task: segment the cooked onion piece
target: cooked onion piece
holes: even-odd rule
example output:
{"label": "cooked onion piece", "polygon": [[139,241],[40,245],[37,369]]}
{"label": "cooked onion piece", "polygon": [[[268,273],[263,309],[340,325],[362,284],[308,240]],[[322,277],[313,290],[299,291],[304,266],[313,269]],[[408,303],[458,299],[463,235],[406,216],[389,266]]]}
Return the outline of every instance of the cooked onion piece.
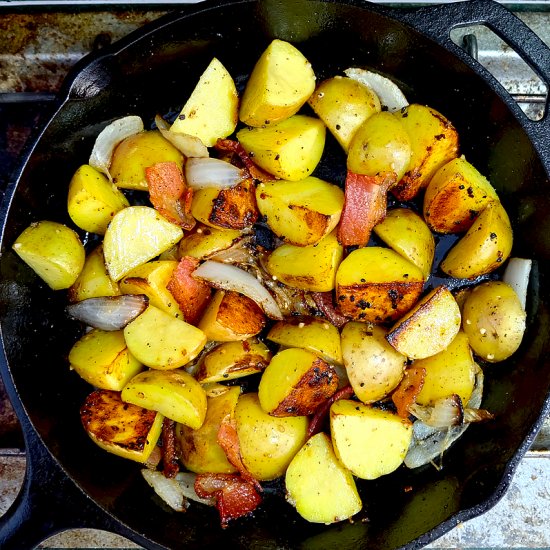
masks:
{"label": "cooked onion piece", "polygon": [[170,125],[159,115],[155,115],[155,123],[164,138],[166,139],[182,153],[187,157],[209,157],[209,153],[207,148],[198,137],[192,135],[170,130]]}
{"label": "cooked onion piece", "polygon": [[232,187],[236,185],[245,179],[245,175],[243,170],[227,162],[218,159],[210,158],[190,158],[187,162],[185,168],[186,178],[188,185],[194,189],[214,188],[221,189]]}
{"label": "cooked onion piece", "polygon": [[86,299],[66,307],[67,313],[72,317],[92,327],[107,331],[113,331],[122,329],[145,310],[148,304],[148,299],[144,294],[134,295],[129,294],[127,295],[98,297]]}
{"label": "cooked onion piece", "polygon": [[143,469],[141,472],[144,478],[164,502],[174,510],[180,512],[184,512],[189,505],[181,487],[177,480],[168,478],[163,475],[162,472]]}
{"label": "cooked onion piece", "polygon": [[526,306],[527,290],[529,281],[529,277],[532,266],[532,259],[514,258],[510,258],[510,259],[503,275],[503,281],[511,286],[519,297],[523,309],[524,311]]}
{"label": "cooked onion piece", "polygon": [[111,179],[109,170],[113,153],[117,145],[125,139],[144,130],[143,120],[138,116],[127,116],[114,121],[103,129],[96,139],[92,152],[89,159],[89,164],[96,169],[104,174]]}

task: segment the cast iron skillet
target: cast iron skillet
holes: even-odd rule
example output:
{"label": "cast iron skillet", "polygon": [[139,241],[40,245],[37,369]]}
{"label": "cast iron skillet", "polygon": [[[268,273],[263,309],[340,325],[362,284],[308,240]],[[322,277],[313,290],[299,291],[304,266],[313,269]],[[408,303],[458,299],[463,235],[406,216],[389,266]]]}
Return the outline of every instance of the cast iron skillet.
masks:
{"label": "cast iron skillet", "polygon": [[[483,22],[505,38],[533,66],[546,83],[550,85],[550,53],[536,36],[500,5],[485,0],[413,10],[393,10],[353,0],[341,1],[268,0],[234,2],[208,2],[174,13],[133,34],[102,53],[85,59],[71,74],[60,97],[59,108],[28,153],[17,182],[9,187],[3,205],[1,323],[3,346],[2,375],[24,429],[28,458],[26,480],[16,503],[1,520],[0,545],[4,550],[30,548],[54,532],[77,526],[109,529],[150,548],[268,548],[339,549],[422,547],[461,522],[487,511],[504,493],[516,467],[550,408],[549,311],[550,201],[547,175],[550,171],[550,121],[530,122],[489,74],[450,41],[448,32],[455,26]],[[333,75],[349,66],[370,66],[395,77],[411,100],[431,105],[449,117],[457,127],[462,140],[462,153],[495,184],[515,226],[515,254],[535,259],[528,309],[529,326],[522,346],[512,361],[486,369],[486,407],[497,415],[493,422],[471,427],[446,456],[441,472],[429,466],[412,472],[404,469],[377,481],[359,484],[366,510],[359,521],[328,526],[305,523],[283,499],[266,494],[265,502],[253,518],[244,519],[222,532],[216,511],[194,504],[186,514],[171,513],[140,478],[139,466],[105,453],[89,441],[80,424],[78,410],[89,389],[67,366],[66,354],[82,329],[64,316],[65,292],[51,292],[9,249],[15,238],[32,220],[51,219],[70,223],[65,208],[67,186],[74,169],[86,162],[95,136],[112,118],[138,113],[150,122],[157,111],[166,112],[179,107],[212,56],[218,56],[242,86],[259,54],[274,37],[293,41],[311,61],[319,79]],[[341,171],[331,174],[331,163],[325,164],[321,175],[342,182]]]}

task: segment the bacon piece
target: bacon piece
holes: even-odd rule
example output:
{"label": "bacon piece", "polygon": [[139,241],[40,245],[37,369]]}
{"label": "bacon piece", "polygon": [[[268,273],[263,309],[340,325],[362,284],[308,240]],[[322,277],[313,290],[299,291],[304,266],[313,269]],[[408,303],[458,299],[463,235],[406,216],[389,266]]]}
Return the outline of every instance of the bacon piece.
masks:
{"label": "bacon piece", "polygon": [[208,474],[198,474],[197,476],[194,487],[198,496],[202,498],[206,498],[214,496],[216,500],[216,507],[220,515],[221,523],[222,528],[226,528],[228,524],[229,520],[238,518],[254,511],[261,502],[262,498],[252,483],[242,478],[237,474]]}
{"label": "bacon piece", "polygon": [[341,328],[349,319],[341,314],[335,307],[334,305],[332,292],[315,292],[311,294],[316,305],[332,324],[338,328]]}
{"label": "bacon piece", "polygon": [[371,232],[374,226],[383,220],[386,214],[387,200],[387,191],[395,181],[395,175],[381,174],[375,176],[359,175],[348,170],[345,185],[345,197],[344,206],[338,230],[338,241],[344,246],[365,246],[369,241]]}
{"label": "bacon piece", "polygon": [[179,471],[179,454],[177,446],[175,430],[176,426],[176,422],[164,417],[162,429],[162,448],[163,470],[164,476],[168,478],[174,478]]}
{"label": "bacon piece", "polygon": [[203,281],[195,279],[192,274],[199,265],[199,259],[189,256],[181,258],[166,288],[174,297],[183,313],[185,321],[191,324],[197,323],[201,316],[211,296],[211,287]]}
{"label": "bacon piece", "polygon": [[321,431],[322,426],[329,412],[331,406],[335,401],[352,397],[354,393],[351,384],[342,388],[321,404],[317,409],[309,424],[307,432],[308,438]]}
{"label": "bacon piece", "polygon": [[191,213],[192,189],[187,186],[184,180],[182,171],[178,165],[174,162],[161,162],[145,168],[145,173],[148,184],[149,193],[151,202],[156,210],[164,217],[170,221],[186,230],[190,230],[195,226],[196,222]]}
{"label": "bacon piece", "polygon": [[220,151],[235,153],[241,160],[251,177],[262,182],[273,181],[277,178],[262,169],[255,164],[239,142],[227,139],[218,139],[215,148]]}
{"label": "bacon piece", "polygon": [[423,386],[426,373],[425,367],[410,367],[405,372],[404,377],[399,385],[392,395],[392,400],[396,407],[398,416],[406,419],[409,415],[409,410],[412,405],[416,403],[416,399]]}

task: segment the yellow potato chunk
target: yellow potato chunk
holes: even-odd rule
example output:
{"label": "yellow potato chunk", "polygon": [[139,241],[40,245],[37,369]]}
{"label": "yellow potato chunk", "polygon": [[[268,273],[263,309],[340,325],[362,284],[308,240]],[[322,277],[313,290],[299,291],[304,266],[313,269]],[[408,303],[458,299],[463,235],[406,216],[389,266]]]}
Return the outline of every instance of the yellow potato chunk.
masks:
{"label": "yellow potato chunk", "polygon": [[436,172],[429,183],[425,193],[423,207],[424,217],[431,230],[441,233],[459,233],[469,229],[478,215],[490,201],[498,201],[498,195],[488,180],[463,158],[456,158],[447,163]]}
{"label": "yellow potato chunk", "polygon": [[350,78],[337,76],[323,81],[316,89],[309,99],[308,103],[325,124],[343,148],[347,152],[351,141],[358,128],[370,117],[381,110],[379,98],[370,88]]}
{"label": "yellow potato chunk", "polygon": [[263,128],[244,128],[237,133],[237,138],[247,153],[252,156],[256,164],[271,174],[281,179],[293,181],[301,180],[312,174],[320,160],[324,149],[325,139],[325,127],[321,120],[306,115],[295,115],[276,124]]}
{"label": "yellow potato chunk", "polygon": [[440,286],[430,292],[408,313],[393,326],[387,336],[389,343],[399,352],[411,359],[420,359],[434,355],[445,349],[453,340],[459,331],[461,322],[461,316],[459,307],[451,292],[445,286]]}
{"label": "yellow potato chunk", "polygon": [[171,293],[166,288],[177,266],[178,262],[174,260],[160,260],[148,262],[133,269],[124,277],[120,281],[120,289],[123,294],[144,294],[148,297],[151,304],[168,313],[177,318],[184,320],[184,316],[178,304]]}
{"label": "yellow potato chunk", "polygon": [[217,437],[222,421],[228,416],[232,417],[240,394],[240,387],[225,388],[224,392],[215,396],[207,396],[207,407],[205,419],[201,427],[196,430],[179,423],[176,428],[176,435],[180,443],[181,451],[181,459],[184,466],[193,473],[232,473],[237,470],[228,460],[224,451],[218,442]]}
{"label": "yellow potato chunk", "polygon": [[199,329],[149,304],[145,311],[131,322],[124,329],[124,336],[129,350],[137,359],[150,368],[162,370],[179,368],[195,358],[205,345],[207,336]]}
{"label": "yellow potato chunk", "polygon": [[270,480],[282,476],[290,462],[306,440],[308,421],[306,416],[298,416],[279,418],[267,414],[261,407],[256,393],[248,393],[240,396],[235,407],[235,419],[243,463],[249,472],[258,480]]}
{"label": "yellow potato chunk", "polygon": [[104,243],[104,251],[105,261],[109,274],[114,281],[119,281],[136,267],[147,262],[170,248],[180,240],[183,234],[182,229],[171,223],[161,216],[155,209],[144,206],[131,206],[116,214],[110,224],[105,234]]}
{"label": "yellow potato chunk", "polygon": [[489,362],[498,362],[508,358],[519,348],[525,331],[526,323],[526,314],[517,295],[512,287],[501,281],[489,281],[476,286],[468,295],[464,303],[462,327],[469,339],[471,347],[478,356]]}
{"label": "yellow potato chunk", "polygon": [[217,58],[213,58],[209,65],[201,76],[194,90],[170,129],[171,132],[182,133],[198,137],[206,147],[214,146],[218,139],[224,138],[232,134],[235,129],[238,118],[238,96],[234,82],[228,71]]}
{"label": "yellow potato chunk", "polygon": [[82,378],[95,387],[106,390],[121,391],[129,380],[139,373],[143,368],[140,362],[132,356],[127,347],[122,330],[116,331],[105,331],[97,329],[93,329],[77,341],[70,350],[68,359],[71,366]]}
{"label": "yellow potato chunk", "polygon": [[75,231],[66,226],[56,222],[48,221],[39,221],[32,224],[21,233],[12,246],[15,253],[42,279],[54,290],[68,289],[77,279],[85,263],[85,252],[84,247]]}
{"label": "yellow potato chunk", "polygon": [[250,76],[242,98],[239,115],[242,122],[250,126],[257,127],[275,123],[294,115],[307,100],[314,90],[315,86],[315,76],[310,63],[299,50],[289,43],[275,38],[263,53],[257,62]]}
{"label": "yellow potato chunk", "polygon": [[270,330],[267,336],[268,339],[284,347],[304,348],[315,353],[328,362],[335,363],[341,365],[343,364],[340,334],[335,326],[325,320],[314,318],[289,318],[289,319],[277,322]]}
{"label": "yellow potato chunk", "polygon": [[109,171],[114,184],[120,188],[142,190],[146,191],[148,186],[144,168],[160,162],[176,162],[181,168],[183,161],[183,154],[161,135],[158,130],[141,132],[125,138],[114,150]]}
{"label": "yellow potato chunk", "polygon": [[424,276],[419,268],[392,250],[379,247],[367,247],[355,250],[349,254],[339,266],[336,276],[336,295],[338,305],[343,314],[355,320],[366,322],[379,323],[397,319],[410,309],[416,302],[422,291],[424,283]]}
{"label": "yellow potato chunk", "polygon": [[456,394],[460,397],[464,406],[468,403],[475,385],[475,375],[476,367],[470,347],[468,336],[464,332],[460,331],[449,345],[442,351],[432,356],[414,362],[415,367],[424,368],[426,372],[423,386],[415,401],[421,405],[433,405],[438,399],[443,398]]}
{"label": "yellow potato chunk", "polygon": [[386,340],[387,331],[383,328],[375,325],[371,326],[357,322],[349,322],[342,328],[342,351],[344,363],[350,383],[357,397],[364,403],[372,403],[382,399],[398,386],[402,378],[407,361],[406,357],[394,349]]}
{"label": "yellow potato chunk", "polygon": [[250,339],[245,341],[228,342],[221,344],[206,354],[202,359],[198,370],[196,374],[196,379],[203,384],[231,380],[263,371],[266,367],[271,359],[271,353],[265,344],[254,339]]}
{"label": "yellow potato chunk", "polygon": [[510,255],[513,242],[513,233],[507,213],[499,202],[491,202],[484,209],[464,236],[451,249],[441,264],[441,269],[448,275],[458,278],[473,278],[488,273],[500,267]]}
{"label": "yellow potato chunk", "polygon": [[421,217],[411,210],[406,208],[396,208],[387,212],[385,219],[374,227],[375,234],[394,250],[420,268],[425,279],[429,277],[434,257],[435,247],[435,240],[430,230]]}
{"label": "yellow potato chunk", "polygon": [[321,403],[333,395],[338,388],[338,377],[334,368],[312,352],[299,348],[290,348],[279,352],[274,356],[262,375],[258,389],[259,400],[264,411],[273,416],[296,416],[312,414]]}
{"label": "yellow potato chunk", "polygon": [[118,284],[110,278],[106,268],[103,252],[103,245],[101,244],[88,254],[85,261],[84,266],[74,284],[69,289],[68,293],[70,302],[77,302],[85,299],[104,296],[117,296],[121,294]]}
{"label": "yellow potato chunk", "polygon": [[212,255],[227,249],[239,241],[242,237],[242,232],[238,230],[215,228],[201,225],[192,233],[185,235],[183,239],[179,242],[178,251],[180,257],[191,256],[201,260],[207,259]]}
{"label": "yellow potato chunk", "polygon": [[260,213],[266,217],[268,225],[273,232],[288,243],[298,246],[307,246],[316,244],[336,227],[340,219],[344,202],[344,194],[341,189],[334,185],[315,177],[308,177],[300,181],[279,181],[263,183],[259,185],[256,191],[256,199]]}
{"label": "yellow potato chunk", "polygon": [[129,381],[122,391],[121,397],[124,402],[133,404],[149,410],[159,411],[165,417],[195,429],[200,428],[204,421],[207,408],[207,398],[204,390],[198,382],[186,371],[179,369],[168,371],[147,370],[137,375]]}
{"label": "yellow potato chunk", "polygon": [[287,492],[287,499],[296,509],[301,516],[310,522],[327,524],[342,521],[351,517],[362,509],[362,504],[352,473],[342,465],[336,456],[330,439],[327,435],[321,432],[309,439],[296,455],[288,467],[285,478],[285,484]]}
{"label": "yellow potato chunk", "polygon": [[326,292],[334,289],[337,269],[342,260],[343,254],[343,248],[338,241],[336,232],[332,232],[323,238],[314,246],[305,247],[285,244],[277,248],[270,254],[267,264],[267,271],[274,277],[288,286],[314,292]]}
{"label": "yellow potato chunk", "polygon": [[155,448],[162,430],[163,418],[162,414],[123,402],[119,392],[104,390],[96,390],[87,397],[80,411],[81,420],[85,430],[93,441],[101,448],[116,455],[142,463],[146,462]]}
{"label": "yellow potato chunk", "polygon": [[372,480],[395,471],[402,464],[409,447],[412,437],[412,424],[389,411],[382,410],[350,400],[341,399],[332,404],[330,411],[330,423],[333,446],[336,455],[343,465],[359,478]]}

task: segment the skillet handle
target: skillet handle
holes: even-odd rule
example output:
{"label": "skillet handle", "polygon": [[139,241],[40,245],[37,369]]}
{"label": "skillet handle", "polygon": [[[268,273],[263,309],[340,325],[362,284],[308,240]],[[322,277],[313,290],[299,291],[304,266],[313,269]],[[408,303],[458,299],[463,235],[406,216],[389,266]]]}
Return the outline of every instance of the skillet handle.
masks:
{"label": "skillet handle", "polygon": [[32,549],[49,537],[59,532],[73,528],[100,528],[118,532],[122,531],[110,517],[78,489],[45,448],[32,426],[23,418],[22,425],[24,430],[27,455],[26,471],[23,485],[14,503],[0,519],[0,549],[9,550]]}
{"label": "skillet handle", "polygon": [[550,91],[550,50],[540,38],[522,21],[506,8],[493,0],[471,0],[464,2],[450,3],[403,12],[401,19],[409,23],[416,29],[438,42],[491,82],[494,89],[521,121],[522,125],[531,139],[550,178],[550,134],[549,95],[546,101],[545,111],[542,119],[537,122],[529,119],[505,90],[488,71],[451,40],[450,31],[455,28],[469,25],[482,24],[487,26],[514,50],[537,74]]}

